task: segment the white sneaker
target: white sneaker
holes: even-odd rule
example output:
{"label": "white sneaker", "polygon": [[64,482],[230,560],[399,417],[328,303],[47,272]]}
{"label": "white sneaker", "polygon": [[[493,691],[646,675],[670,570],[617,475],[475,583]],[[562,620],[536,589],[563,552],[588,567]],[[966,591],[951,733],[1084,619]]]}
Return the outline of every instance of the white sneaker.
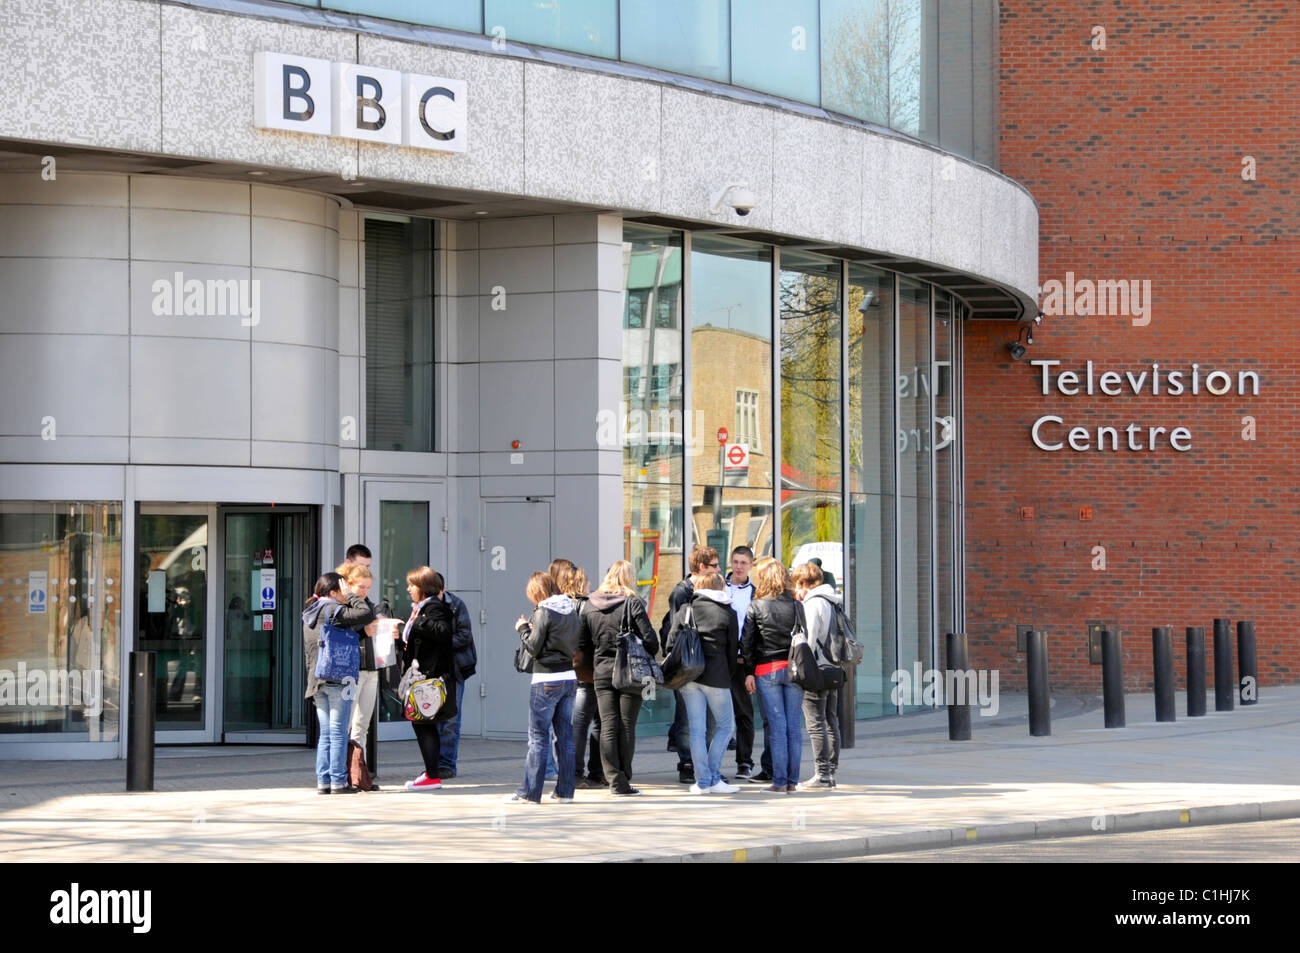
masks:
{"label": "white sneaker", "polygon": [[504,803],[527,804],[535,804],[539,802],[533,802],[521,796],[517,793],[513,793],[503,797],[502,800]]}
{"label": "white sneaker", "polygon": [[738,787],[727,783],[723,781],[720,781],[706,789],[708,794],[733,794],[739,791]]}
{"label": "white sneaker", "polygon": [[702,788],[696,783],[694,783],[689,786],[688,792],[693,795],[702,795],[707,793],[707,789]]}

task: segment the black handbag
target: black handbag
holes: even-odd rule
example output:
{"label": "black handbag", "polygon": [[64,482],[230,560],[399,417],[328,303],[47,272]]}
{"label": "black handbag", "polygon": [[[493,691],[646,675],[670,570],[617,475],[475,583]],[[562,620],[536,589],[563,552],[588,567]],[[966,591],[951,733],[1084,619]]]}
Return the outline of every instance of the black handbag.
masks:
{"label": "black handbag", "polygon": [[519,641],[514,653],[514,665],[517,672],[525,674],[531,674],[534,670],[534,665],[535,659],[529,652],[524,641],[524,633],[519,633]]}
{"label": "black handbag", "polygon": [[625,601],[614,665],[612,684],[615,689],[621,691],[642,691],[648,684],[662,685],[664,678],[661,668],[645,648],[631,621],[630,604],[632,596]]}
{"label": "black handbag", "polygon": [[687,604],[685,618],[682,625],[678,629],[671,649],[662,666],[664,688],[671,690],[676,690],[700,677],[703,673],[706,666],[701,635],[694,624],[692,607]]}

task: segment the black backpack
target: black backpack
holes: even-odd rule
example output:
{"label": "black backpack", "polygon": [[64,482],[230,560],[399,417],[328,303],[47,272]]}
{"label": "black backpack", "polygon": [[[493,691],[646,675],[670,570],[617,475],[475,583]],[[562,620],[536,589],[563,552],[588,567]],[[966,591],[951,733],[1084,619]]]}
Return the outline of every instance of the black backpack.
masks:
{"label": "black backpack", "polygon": [[842,604],[837,603],[823,595],[812,597],[824,599],[831,605],[835,622],[829,634],[828,643],[831,660],[838,666],[844,667],[860,664],[864,655],[862,646],[854,637],[855,628],[852,621],[843,610]]}

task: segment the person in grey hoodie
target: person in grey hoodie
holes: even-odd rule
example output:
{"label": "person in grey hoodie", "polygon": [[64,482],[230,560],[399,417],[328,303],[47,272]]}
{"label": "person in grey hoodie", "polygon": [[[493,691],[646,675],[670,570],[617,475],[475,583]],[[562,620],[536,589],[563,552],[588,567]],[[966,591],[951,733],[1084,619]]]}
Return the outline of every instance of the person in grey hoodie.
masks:
{"label": "person in grey hoodie", "polygon": [[[798,785],[798,790],[826,790],[834,787],[838,765],[841,736],[838,715],[838,690],[804,691],[803,710],[813,751],[817,774]],[[833,587],[824,581],[822,570],[810,561],[797,567],[791,574],[796,596],[803,604],[809,645],[819,665],[834,665],[829,645],[830,635],[836,623],[834,607],[843,601]]]}
{"label": "person in grey hoodie", "polygon": [[572,802],[575,783],[572,720],[577,681],[573,666],[573,656],[578,647],[580,626],[574,602],[568,595],[560,593],[552,576],[545,572],[535,572],[526,586],[526,595],[535,607],[531,621],[521,615],[515,627],[534,662],[530,695],[530,714],[527,756],[523,781],[516,792],[506,797],[505,801],[540,803],[545,780],[548,743],[553,730],[556,740],[558,775],[551,801]]}

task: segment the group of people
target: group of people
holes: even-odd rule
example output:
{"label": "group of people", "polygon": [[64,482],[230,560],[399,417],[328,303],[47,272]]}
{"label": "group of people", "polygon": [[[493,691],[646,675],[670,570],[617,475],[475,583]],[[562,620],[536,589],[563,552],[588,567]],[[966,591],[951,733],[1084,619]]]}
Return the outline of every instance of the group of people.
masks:
{"label": "group of people", "polygon": [[[631,562],[615,561],[596,590],[589,593],[586,573],[567,559],[556,559],[547,571],[532,574],[525,592],[534,609],[531,619],[521,616],[515,626],[531,663],[529,740],[523,783],[506,801],[540,803],[551,749],[558,769],[552,801],[572,801],[576,787],[607,787],[614,797],[641,794],[631,783],[637,718],[643,701],[642,686],[615,687],[614,668],[621,640],[636,636],[650,655],[671,653],[678,635],[688,627],[700,633],[704,670],[676,692],[689,738],[689,757],[679,759],[679,778],[693,794],[731,794],[740,790],[722,774],[722,763],[734,737],[737,763],[736,780],[764,783],[763,791],[775,794],[834,788],[839,756],[838,690],[804,691],[790,679],[789,661],[793,636],[803,630],[818,665],[834,666],[830,639],[840,598],[817,564],[805,563],[791,572],[774,557],[754,561],[753,551],[743,545],[732,551],[730,572],[724,577],[716,549],[698,546],[689,556],[690,573],[670,593],[669,610],[656,632],[637,593]],[[757,693],[764,720],[765,746],[760,773],[753,772],[753,699]],[[816,771],[809,779],[799,782],[804,720],[811,736]],[[598,725],[597,752],[588,759],[588,776],[578,778],[591,724]]]}
{"label": "group of people", "polygon": [[[657,631],[639,594],[631,562],[615,561],[593,592],[585,571],[567,559],[554,559],[547,571],[532,573],[524,592],[534,611],[516,621],[522,670],[530,672],[528,744],[523,781],[506,801],[540,803],[547,778],[556,777],[551,801],[572,802],[576,788],[606,788],[617,798],[641,794],[632,784],[637,720],[645,694],[644,686],[616,686],[615,666],[623,640],[637,638],[649,655],[667,658],[684,629],[698,631],[704,664],[699,676],[679,687],[669,747],[679,752],[679,780],[694,794],[731,794],[740,790],[721,772],[726,751],[736,750],[735,781],[761,783],[769,794],[834,788],[840,748],[838,690],[804,691],[790,679],[789,662],[793,635],[803,630],[818,664],[833,664],[829,641],[841,599],[818,565],[808,562],[790,571],[773,557],[756,560],[748,546],[734,548],[724,576],[717,550],[702,545],[689,553],[689,574],[671,592],[667,611]],[[374,646],[379,620],[391,615],[387,602],[371,602],[370,550],[355,544],[342,565],[320,577],[302,613],[308,698],[314,700],[320,726],[316,767],[318,794],[355,793],[349,770],[350,746],[362,760],[381,682]],[[396,644],[402,672],[415,663],[424,677],[442,678],[447,694],[433,721],[412,721],[425,771],[404,787],[417,792],[438,790],[445,779],[455,777],[464,686],[478,664],[467,609],[432,568],[423,565],[406,574],[411,613],[396,629]],[[326,626],[357,634],[355,659],[330,648],[326,665],[318,664]],[[757,773],[754,769],[754,694],[758,697],[764,723],[764,749]],[[816,764],[811,778],[799,780],[805,720]]]}
{"label": "group of people", "polygon": [[[344,564],[320,576],[302,613],[306,672],[306,697],[315,703],[319,726],[316,769],[317,791],[321,794],[350,794],[359,791],[349,767],[349,749],[358,751],[354,757],[362,760],[378,698],[381,666],[376,662],[375,643],[379,619],[391,616],[387,601],[376,604],[368,598],[373,581],[369,566],[373,555],[366,546],[358,544],[348,548]],[[407,572],[406,580],[412,611],[396,632],[397,650],[403,672],[415,662],[426,676],[443,679],[447,697],[433,721],[412,722],[426,771],[404,785],[409,791],[437,790],[444,778],[456,776],[464,682],[476,672],[477,658],[466,603],[446,589],[442,576],[426,565]],[[325,625],[356,633],[356,654],[337,661],[331,657],[329,669],[317,676]],[[369,789],[379,789],[372,779]]]}

